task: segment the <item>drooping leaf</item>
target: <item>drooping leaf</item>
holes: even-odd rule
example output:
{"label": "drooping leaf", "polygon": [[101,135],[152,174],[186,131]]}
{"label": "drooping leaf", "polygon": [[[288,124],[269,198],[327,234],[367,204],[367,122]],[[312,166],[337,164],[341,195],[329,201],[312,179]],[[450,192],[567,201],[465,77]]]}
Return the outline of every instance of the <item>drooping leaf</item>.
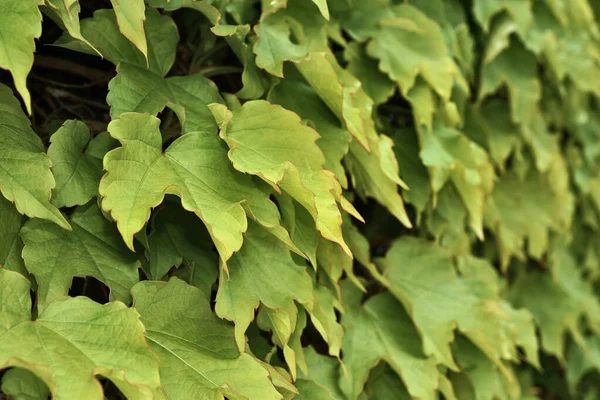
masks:
{"label": "drooping leaf", "polygon": [[347,188],[347,180],[344,168],[341,164],[341,160],[348,151],[348,147],[351,139],[350,134],[342,127],[340,123],[310,86],[297,81],[284,80],[277,85],[269,92],[268,100],[296,113],[319,133],[321,138],[315,141],[326,157],[324,167],[335,174],[342,187]]}
{"label": "drooping leaf", "polygon": [[437,361],[432,357],[427,357],[422,351],[422,346],[418,331],[401,305],[388,293],[379,294],[360,304],[361,292],[348,285],[344,285],[344,296],[347,308],[341,321],[346,331],[342,347],[347,373],[339,377],[339,383],[342,390],[349,399],[357,399],[368,377],[370,370],[375,367],[380,360],[384,360],[402,379],[412,396],[424,399],[435,399],[434,394],[438,384],[438,372],[436,366]]}
{"label": "drooping leaf", "polygon": [[33,373],[28,370],[21,368],[11,368],[2,375],[2,382],[1,389],[3,393],[15,400],[47,400],[49,396],[49,390],[45,383],[41,380]]}
{"label": "drooping leaf", "polygon": [[407,94],[414,85],[418,76],[422,77],[435,92],[444,99],[449,99],[454,81],[459,73],[458,68],[450,56],[439,26],[417,9],[406,4],[393,7],[393,18],[383,18],[379,23],[381,28],[377,32],[367,47],[367,54],[379,60],[379,68],[397,83],[402,93]]}
{"label": "drooping leaf", "polygon": [[212,250],[213,243],[208,232],[200,219],[191,216],[191,214],[174,201],[166,200],[164,206],[154,216],[151,223],[152,231],[148,236],[148,247],[146,251],[149,261],[149,277],[154,280],[163,279],[172,267],[179,267],[185,259],[190,270],[191,278],[190,282],[201,289],[205,294],[209,295],[212,284],[216,281],[218,273],[218,254]]}
{"label": "drooping leaf", "polygon": [[139,279],[138,272],[139,263],[135,255],[126,248],[113,224],[106,220],[97,206],[92,203],[79,208],[72,214],[70,220],[73,230],[67,231],[47,221],[39,220],[30,220],[23,227],[21,233],[24,242],[23,257],[28,271],[34,275],[38,284],[37,295],[38,309],[43,310],[56,299],[66,295],[74,277],[92,276],[107,285],[110,290],[110,299],[127,303],[131,301],[130,290]]}
{"label": "drooping leaf", "polygon": [[133,399],[151,398],[160,393],[158,359],[149,349],[144,337],[144,328],[137,313],[120,302],[113,302],[101,305],[85,297],[71,298],[64,297],[53,302],[41,313],[35,321],[31,320],[30,282],[17,272],[0,269],[0,299],[4,312],[0,332],[3,339],[0,343],[0,368],[13,367],[24,368],[34,373],[48,386],[53,397],[99,400],[103,398],[102,388],[98,381],[98,374],[112,381],[122,393]]}
{"label": "drooping leaf", "polygon": [[242,246],[242,233],[246,231],[247,221],[246,213],[269,226],[277,225],[279,216],[275,205],[252,182],[250,178],[235,171],[227,158],[226,146],[217,136],[209,132],[198,132],[187,134],[177,139],[163,152],[159,128],[160,120],[147,114],[126,113],[109,125],[109,133],[124,145],[108,153],[104,159],[104,168],[107,172],[101,180],[99,191],[103,198],[102,205],[103,210],[110,211],[128,247],[133,250],[133,235],[142,229],[149,217],[151,209],[162,203],[165,194],[174,194],[180,196],[184,209],[195,212],[206,226],[224,262]]}
{"label": "drooping leaf", "polygon": [[[304,266],[298,266],[293,260],[289,250],[283,243],[266,230],[254,223],[250,223],[244,239],[244,245],[228,262],[229,276],[221,269],[215,309],[218,316],[235,322],[235,337],[238,348],[244,349],[244,334],[250,323],[254,318],[254,310],[261,304],[271,309],[280,309],[289,310],[285,319],[296,320],[295,316],[291,317],[296,311],[295,301],[305,305],[313,302],[312,283],[310,277],[307,273]],[[294,329],[293,325],[289,330],[290,334]]]}
{"label": "drooping leaf", "polygon": [[232,112],[219,105],[214,105],[210,108],[216,116],[220,127],[220,135],[230,148],[228,155],[236,169],[242,172],[259,176],[277,190],[283,190],[310,212],[321,235],[327,239],[337,243],[349,253],[341,232],[341,215],[336,201],[341,201],[341,186],[332,173],[324,169],[325,158],[315,142],[319,137],[317,132],[301,123],[299,116],[279,106],[263,101],[249,101],[240,109]]}
{"label": "drooping leaf", "polygon": [[50,139],[51,144],[48,149],[48,154],[53,164],[52,172],[56,180],[56,186],[53,199],[53,203],[58,207],[71,207],[84,204],[97,195],[99,182],[102,175],[102,159],[105,154],[116,145],[116,141],[112,140],[107,134],[101,134],[92,139],[89,130],[83,122],[71,120],[65,122],[62,127],[53,134]]}
{"label": "drooping leaf", "polygon": [[176,48],[179,38],[177,27],[170,17],[162,15],[153,9],[147,8],[145,16],[146,20],[145,24],[147,33],[147,58],[139,51],[137,47],[124,36],[119,29],[117,17],[112,10],[102,9],[95,11],[92,18],[86,18],[81,21],[81,31],[83,36],[90,45],[65,35],[60,38],[56,44],[63,47],[93,55],[97,55],[95,49],[105,58],[116,65],[120,63],[132,64],[149,70],[161,76],[166,75],[174,64]]}
{"label": "drooping leaf", "polygon": [[[33,65],[35,45],[34,40],[40,37],[42,30],[42,16],[38,7],[44,4],[44,0],[32,0],[28,1],[14,0],[5,0],[3,4],[3,11],[0,15],[0,35],[3,39],[0,44],[0,68],[6,69],[11,73],[17,90],[23,99],[28,113],[32,113],[30,93],[27,88],[26,79]],[[4,90],[3,86],[1,89],[2,103],[6,103]]]}
{"label": "drooping leaf", "polygon": [[121,0],[111,0],[115,13],[120,32],[131,41],[140,51],[148,59],[148,48],[144,26],[145,14],[145,4],[143,0],[129,0],[125,1]]}
{"label": "drooping leaf", "polygon": [[[146,329],[145,335],[151,350],[161,358],[160,375],[166,396],[170,399],[187,399],[193,392],[195,397],[224,400],[225,396],[229,399],[242,400],[279,400],[280,396],[268,379],[268,373],[255,358],[246,353],[239,353],[235,343],[233,329],[214,315],[210,308],[209,299],[198,289],[176,278],[172,278],[168,283],[147,281],[140,283],[133,288],[134,305]],[[163,312],[166,306],[168,313]]]}
{"label": "drooping leaf", "polygon": [[426,354],[434,355],[436,359],[453,369],[457,369],[450,347],[455,337],[454,330],[457,328],[486,354],[496,365],[501,366],[501,358],[506,357],[506,348],[515,346],[516,337],[505,334],[505,321],[511,321],[510,315],[504,310],[498,296],[486,290],[487,284],[480,279],[465,279],[457,275],[451,254],[434,244],[418,238],[404,236],[395,241],[382,264],[385,268],[384,274],[389,282],[389,290],[406,308],[423,338],[423,347]]}
{"label": "drooping leaf", "polygon": [[18,213],[14,205],[4,198],[0,196],[0,266],[10,270],[18,272],[26,276],[27,274],[21,254],[23,245],[19,234],[22,226],[25,221],[25,217]]}
{"label": "drooping leaf", "polygon": [[[69,224],[57,208],[50,203],[51,191],[55,186],[55,180],[50,171],[51,160],[44,152],[44,148],[40,139],[31,128],[30,122],[22,112],[19,103],[13,96],[9,88],[0,83],[0,140],[3,144],[0,148],[0,189],[4,197],[15,204],[18,212],[33,218],[43,218],[51,221],[66,229],[70,229]],[[7,15],[2,12],[3,18]]]}

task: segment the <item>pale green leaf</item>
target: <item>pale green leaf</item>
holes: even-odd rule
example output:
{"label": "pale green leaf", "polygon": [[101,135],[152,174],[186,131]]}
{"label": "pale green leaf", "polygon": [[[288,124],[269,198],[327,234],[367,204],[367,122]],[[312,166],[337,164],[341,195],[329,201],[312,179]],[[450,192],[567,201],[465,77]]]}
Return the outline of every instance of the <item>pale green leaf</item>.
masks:
{"label": "pale green leaf", "polygon": [[283,65],[284,61],[299,61],[308,55],[307,49],[304,44],[298,44],[292,40],[291,35],[295,35],[298,30],[302,30],[302,26],[286,12],[285,7],[275,12],[265,12],[261,18],[260,22],[254,29],[258,38],[253,47],[253,51],[256,56],[256,65],[273,75],[283,78]]}
{"label": "pale green leaf", "polygon": [[436,366],[437,361],[432,357],[427,357],[423,354],[421,339],[415,326],[401,304],[388,293],[373,296],[361,305],[361,293],[347,282],[344,286],[344,298],[346,302],[346,311],[342,319],[342,323],[346,331],[342,345],[343,359],[347,372],[339,377],[339,383],[342,390],[349,399],[353,400],[358,398],[371,370],[383,359],[400,376],[412,397],[435,400],[435,391],[438,385],[438,372]]}
{"label": "pale green leaf", "polygon": [[456,65],[450,56],[439,26],[417,9],[406,4],[393,7],[393,18],[386,18],[380,21],[380,28],[367,46],[367,54],[379,60],[379,68],[396,82],[403,93],[407,94],[414,85],[418,76],[422,77],[432,89],[444,99],[448,101],[455,80],[460,74]]}
{"label": "pale green leaf", "polygon": [[110,380],[130,399],[148,399],[160,394],[158,359],[149,349],[144,337],[144,328],[137,313],[118,301],[100,305],[85,297],[72,298],[64,297],[53,302],[32,322],[31,317],[30,282],[21,275],[15,272],[0,269],[0,299],[4,313],[0,325],[0,333],[3,339],[0,343],[0,368],[13,367],[24,368],[36,374],[49,388],[53,398],[103,400],[102,388],[98,381],[99,375]]}
{"label": "pale green leaf", "polygon": [[377,60],[370,58],[366,53],[365,48],[357,43],[351,43],[345,48],[344,57],[348,63],[347,70],[360,81],[365,92],[376,104],[384,103],[393,96],[396,90],[394,82],[389,79],[388,76],[379,70]]}
{"label": "pale green leaf", "polygon": [[74,230],[68,232],[47,221],[39,220],[30,220],[23,227],[21,233],[24,242],[23,257],[28,271],[34,275],[38,284],[37,297],[39,310],[43,310],[54,300],[67,294],[73,278],[91,276],[106,284],[110,290],[110,299],[127,303],[131,302],[130,289],[139,280],[138,273],[139,263],[135,255],[126,248],[113,224],[106,220],[96,205],[92,203],[86,206],[78,208],[69,219]]}
{"label": "pale green leaf", "polygon": [[130,64],[122,63],[117,66],[117,76],[109,82],[109,93],[107,97],[107,102],[111,107],[111,116],[114,120],[124,113],[131,112],[148,113],[156,115],[167,106],[177,114],[184,132],[216,132],[217,126],[207,105],[214,103],[224,103],[215,84],[201,74],[194,74],[164,78],[144,68]]}
{"label": "pale green leaf", "polygon": [[[42,6],[45,0],[4,0],[2,6],[2,11],[0,15],[0,68],[7,69],[12,75],[16,89],[23,99],[29,115],[31,111],[31,97],[27,88],[26,79],[33,65],[35,46],[34,39],[39,38],[42,32],[42,16],[38,6]],[[5,93],[0,93],[3,98]],[[5,90],[0,88],[1,92]]]}
{"label": "pale green leaf", "polygon": [[298,115],[279,106],[263,101],[249,101],[242,108],[233,112],[226,110],[224,106],[215,105],[210,108],[215,115],[224,112],[217,120],[220,126],[220,135],[230,148],[228,155],[236,169],[242,172],[259,176],[277,190],[283,190],[310,212],[321,235],[327,239],[337,243],[350,253],[343,239],[341,231],[341,215],[336,202],[341,200],[341,186],[332,173],[324,169],[325,158],[322,152],[314,142],[320,137],[317,132],[302,124]]}
{"label": "pale green leaf", "polygon": [[71,207],[84,204],[97,195],[99,182],[102,175],[102,158],[112,147],[116,147],[116,141],[111,140],[106,134],[101,134],[92,139],[89,130],[83,122],[72,120],[68,120],[50,138],[50,145],[47,151],[53,165],[52,172],[56,180],[56,187],[52,201],[58,207]]}
{"label": "pale green leaf", "polygon": [[90,45],[78,40],[74,40],[69,35],[65,34],[55,43],[60,46],[93,55],[97,54],[94,48],[105,58],[114,64],[124,63],[136,65],[154,72],[159,75],[163,76],[167,74],[174,63],[177,44],[179,40],[179,36],[176,25],[170,17],[163,15],[149,7],[146,11],[146,20],[145,24],[147,32],[148,60],[120,31],[116,15],[112,10],[106,9],[95,10],[92,18],[86,18],[81,21],[81,31],[83,36]]}
{"label": "pale green leaf", "polygon": [[[218,316],[235,322],[235,337],[239,348],[244,349],[244,334],[250,323],[254,318],[254,311],[261,304],[272,309],[282,308],[288,310],[286,318],[291,321],[295,320],[295,316],[289,317],[290,313],[296,313],[294,301],[304,304],[313,303],[312,283],[305,266],[299,266],[294,262],[288,249],[282,242],[255,223],[250,223],[244,239],[244,245],[228,262],[229,275],[222,269],[221,271],[215,309]],[[292,325],[289,330],[290,335],[294,329]]]}
{"label": "pale green leaf", "polygon": [[20,368],[12,368],[3,375],[1,388],[2,392],[15,400],[47,400],[49,396],[49,392],[48,388],[44,382],[40,380],[37,376],[28,370]]}
{"label": "pale green leaf", "polygon": [[83,42],[88,45],[97,52],[89,42],[82,36],[79,15],[81,8],[79,0],[46,0],[44,5],[49,6],[43,8],[44,13],[48,15],[64,29],[66,29],[69,35],[75,39],[81,40]]}
{"label": "pale green leaf", "polygon": [[27,276],[27,272],[21,254],[23,245],[19,235],[21,227],[25,221],[25,217],[18,213],[14,205],[4,198],[0,196],[0,266],[20,273]]}
{"label": "pale green leaf", "polygon": [[331,112],[311,87],[299,81],[283,80],[268,93],[268,100],[296,113],[319,133],[321,137],[316,142],[325,155],[325,168],[333,172],[344,189],[348,186],[345,170],[341,164],[341,160],[347,152],[351,137],[347,130],[342,127],[338,119]]}
{"label": "pale green leaf", "polygon": [[505,321],[510,321],[510,315],[504,310],[498,297],[485,289],[487,285],[484,281],[476,279],[466,279],[457,275],[451,254],[434,244],[422,239],[404,236],[394,242],[385,258],[385,275],[389,283],[389,289],[404,305],[413,319],[423,338],[425,353],[434,355],[436,359],[453,369],[457,369],[450,348],[457,328],[474,343],[497,365],[501,365],[501,358],[506,357],[507,347],[514,347],[515,336],[506,334],[504,325]]}
{"label": "pale green leaf", "polygon": [[251,178],[235,171],[228,160],[226,146],[216,135],[210,132],[189,133],[177,139],[163,153],[161,135],[159,130],[160,120],[147,114],[126,113],[109,124],[109,133],[124,146],[107,153],[104,159],[104,168],[107,172],[101,180],[99,191],[103,198],[102,207],[106,212],[110,211],[128,247],[133,250],[133,235],[141,230],[150,216],[150,210],[162,202],[165,194],[175,194],[181,197],[184,209],[195,213],[206,225],[223,261],[229,259],[234,252],[240,249],[247,226],[246,212],[266,225],[273,226],[278,224],[279,215],[275,205],[253,183]]}
{"label": "pale green leaf", "polygon": [[345,396],[341,391],[338,385],[338,381],[341,370],[340,360],[317,353],[313,347],[308,346],[305,351],[305,355],[308,368],[308,374],[299,374],[300,379],[313,382],[319,386],[327,390],[331,399],[334,400],[344,400]]}
{"label": "pale green leaf", "polygon": [[172,267],[178,267],[185,261],[191,273],[190,282],[201,289],[205,294],[210,295],[211,286],[216,281],[218,273],[218,254],[212,250],[213,244],[207,229],[199,218],[195,218],[174,201],[167,199],[164,204],[153,217],[151,224],[152,231],[148,236],[148,247],[145,252],[149,260],[149,266],[148,275],[151,280],[162,280]]}
{"label": "pale green leaf", "polygon": [[167,398],[175,400],[180,399],[189,399],[191,392],[195,398],[222,400],[226,397],[232,400],[279,400],[280,396],[269,380],[267,372],[255,358],[245,353],[240,354],[236,347],[233,330],[229,325],[215,316],[210,307],[210,299],[198,289],[176,278],[172,278],[168,283],[156,282],[141,282],[133,288],[134,306],[139,313],[146,329],[145,335],[151,348],[161,359],[160,370],[161,380]]}
{"label": "pale green leaf", "polygon": [[491,23],[492,17],[502,12],[507,12],[514,21],[518,28],[521,34],[525,34],[531,26],[533,22],[532,2],[529,0],[478,0],[473,3],[473,11],[475,18],[484,30],[489,31]]}
{"label": "pale green leaf", "polygon": [[50,170],[51,160],[44,152],[44,148],[40,139],[31,128],[29,119],[23,114],[19,102],[13,96],[9,88],[0,83],[0,141],[2,145],[0,149],[0,188],[3,196],[10,201],[15,203],[17,210],[21,213],[33,218],[41,218],[49,220],[66,229],[70,229],[69,224],[57,208],[50,203],[51,191],[55,186],[55,181]]}
{"label": "pale green leaf", "polygon": [[119,29],[123,35],[129,39],[141,52],[147,59],[148,56],[148,47],[144,28],[145,14],[145,5],[144,0],[111,0],[115,13]]}

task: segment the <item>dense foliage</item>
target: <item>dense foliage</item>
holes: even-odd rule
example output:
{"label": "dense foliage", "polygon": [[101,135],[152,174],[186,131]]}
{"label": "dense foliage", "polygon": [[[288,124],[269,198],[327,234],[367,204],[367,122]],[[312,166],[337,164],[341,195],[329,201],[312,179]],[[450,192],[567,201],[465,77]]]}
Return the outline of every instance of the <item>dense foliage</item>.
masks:
{"label": "dense foliage", "polygon": [[600,393],[600,4],[595,0],[119,0],[1,0],[0,7],[0,196],[0,349],[1,393],[15,399],[246,399],[375,400],[400,399],[597,399]]}

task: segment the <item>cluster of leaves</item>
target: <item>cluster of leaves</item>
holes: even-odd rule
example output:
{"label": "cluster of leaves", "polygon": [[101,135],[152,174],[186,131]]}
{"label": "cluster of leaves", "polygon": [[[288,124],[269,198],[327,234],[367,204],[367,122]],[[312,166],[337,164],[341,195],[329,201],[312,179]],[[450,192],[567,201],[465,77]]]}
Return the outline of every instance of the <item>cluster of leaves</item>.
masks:
{"label": "cluster of leaves", "polygon": [[[78,0],[2,0],[0,18],[0,68],[9,71],[25,112],[10,87],[0,84],[0,360],[2,392],[16,399],[103,399],[111,384],[115,395],[133,399],[309,399],[313,400],[598,398],[600,391],[600,50],[600,3],[586,0],[263,0],[114,0],[84,17]],[[50,19],[64,31],[53,44],[77,57],[102,57],[117,70],[108,86],[109,123],[106,131],[91,134],[84,121],[68,120],[45,141],[26,115],[36,111],[26,81],[34,61],[35,40],[42,34],[42,18]],[[107,292],[95,299],[85,287],[99,281]],[[75,297],[70,289],[76,277],[85,277],[84,289]]]}

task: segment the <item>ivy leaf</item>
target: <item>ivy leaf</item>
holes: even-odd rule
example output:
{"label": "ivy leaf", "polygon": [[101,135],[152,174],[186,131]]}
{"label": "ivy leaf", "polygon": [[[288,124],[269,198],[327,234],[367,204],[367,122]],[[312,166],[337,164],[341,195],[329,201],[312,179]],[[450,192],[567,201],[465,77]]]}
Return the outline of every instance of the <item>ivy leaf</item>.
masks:
{"label": "ivy leaf", "polygon": [[12,368],[3,373],[1,391],[15,400],[44,400],[48,399],[50,393],[45,383],[29,370],[21,368]]}
{"label": "ivy leaf", "polygon": [[[3,4],[3,11],[0,16],[0,36],[4,38],[10,38],[10,40],[3,40],[0,46],[0,68],[7,69],[12,75],[17,90],[23,99],[28,113],[31,114],[31,97],[26,84],[26,78],[32,68],[35,48],[34,39],[39,38],[42,32],[42,16],[38,7],[44,4],[44,0],[23,1],[19,0],[5,0]],[[2,96],[2,103],[6,103],[4,89],[3,85],[0,89],[0,96]]]}
{"label": "ivy leaf", "polygon": [[347,369],[347,374],[339,377],[339,385],[348,398],[353,400],[358,398],[369,375],[369,371],[377,365],[380,360],[386,361],[403,380],[409,392],[413,397],[433,400],[438,383],[438,374],[435,358],[426,357],[421,350],[422,346],[418,331],[401,305],[388,292],[374,296],[361,305],[361,292],[346,283],[343,287],[346,304],[346,311],[342,319],[342,324],[346,331],[343,342],[342,349],[344,356],[343,361]]}
{"label": "ivy leaf", "polygon": [[[133,288],[134,305],[146,329],[145,334],[151,349],[161,358],[160,375],[166,396],[170,399],[187,399],[191,393],[202,398],[212,398],[222,400],[226,398],[240,400],[277,400],[281,398],[269,380],[267,371],[261,366],[260,362],[250,355],[237,350],[232,328],[213,314],[210,308],[209,299],[198,289],[176,278],[172,278],[168,283],[146,281],[140,283]],[[168,313],[163,312],[166,306]]]}
{"label": "ivy leaf", "polygon": [[99,190],[103,198],[102,205],[103,210],[111,213],[128,247],[133,250],[133,235],[141,230],[150,216],[150,210],[162,202],[165,194],[174,194],[181,197],[184,209],[195,213],[206,225],[223,261],[228,260],[242,245],[242,233],[246,231],[247,225],[246,213],[269,226],[278,225],[279,215],[276,207],[261,190],[256,187],[250,178],[235,171],[227,158],[226,146],[217,136],[209,132],[196,132],[184,135],[176,140],[163,152],[161,134],[159,130],[160,120],[148,114],[126,113],[109,124],[108,130],[123,146],[108,153],[104,159],[104,168],[107,172],[101,180]]}
{"label": "ivy leaf", "polygon": [[407,94],[414,85],[418,76],[421,76],[436,93],[445,100],[449,100],[454,81],[460,74],[456,65],[450,56],[441,31],[439,25],[413,6],[403,4],[393,8],[394,18],[385,18],[380,21],[380,28],[369,43],[367,47],[367,53],[380,61],[379,68],[397,83],[403,94]]}
{"label": "ivy leaf", "polygon": [[308,346],[305,351],[305,357],[308,368],[308,373],[299,375],[302,380],[312,382],[324,389],[329,393],[330,399],[337,400],[341,400],[345,399],[345,395],[341,391],[338,385],[339,374],[340,370],[340,362],[338,359],[317,353],[312,346]]}
{"label": "ivy leaf", "polygon": [[53,302],[41,312],[35,321],[31,320],[30,282],[18,273],[0,268],[0,300],[5,311],[0,330],[3,339],[0,343],[0,368],[15,367],[24,368],[34,373],[48,386],[53,397],[74,398],[99,400],[103,398],[102,387],[95,376],[100,375],[110,380],[130,399],[152,398],[160,392],[158,359],[149,349],[144,337],[144,328],[137,313],[120,302],[113,302],[101,305],[85,297],[70,298],[64,297]]}
{"label": "ivy leaf", "polygon": [[473,3],[473,13],[476,20],[485,31],[489,31],[491,23],[492,17],[503,12],[507,12],[514,21],[518,28],[521,34],[525,34],[533,24],[533,18],[532,5],[530,1],[516,1],[518,2],[507,0],[482,0]]}
{"label": "ivy leaf", "polygon": [[277,197],[277,201],[282,215],[281,223],[288,231],[292,240],[297,246],[308,258],[315,269],[317,268],[317,249],[319,241],[319,234],[314,225],[312,217],[308,212],[296,202],[288,194],[283,194]]}
{"label": "ivy leaf", "polygon": [[110,299],[127,303],[131,301],[130,290],[139,279],[138,272],[139,263],[133,253],[129,252],[122,242],[113,224],[106,220],[96,205],[91,203],[76,210],[71,217],[72,231],[66,231],[47,221],[39,220],[30,220],[23,227],[21,233],[25,245],[23,255],[28,271],[35,275],[38,284],[37,297],[39,310],[43,310],[56,299],[67,294],[73,277],[92,276],[110,287]]}
{"label": "ivy leaf", "polygon": [[141,67],[128,64],[119,64],[117,68],[117,76],[109,82],[109,93],[107,97],[107,102],[111,107],[111,118],[115,119],[127,112],[147,113],[156,115],[167,106],[173,110],[177,115],[185,132],[203,131],[216,132],[217,126],[207,105],[214,103],[224,103],[215,84],[201,74],[194,74],[183,76],[176,76],[165,79]]}
{"label": "ivy leaf", "polygon": [[[511,39],[509,48],[502,52],[494,59],[487,62],[483,68],[481,89],[478,95],[482,98],[496,91],[501,85],[506,84],[510,92],[511,113],[513,121],[518,124],[529,125],[541,98],[541,85],[537,77],[538,72],[537,60],[534,54],[529,52],[517,39]],[[522,61],[518,63],[514,63],[515,58]]]}
{"label": "ivy leaf", "polygon": [[162,15],[152,8],[147,8],[145,18],[145,24],[147,32],[147,57],[139,51],[137,47],[124,36],[119,29],[119,24],[114,11],[107,9],[96,10],[91,18],[81,20],[81,32],[86,41],[75,40],[64,33],[55,44],[59,46],[97,56],[97,51],[105,58],[114,64],[124,63],[136,65],[162,76],[167,75],[175,60],[176,48],[179,38],[177,27],[170,17]]}
{"label": "ivy leaf", "polygon": [[148,57],[148,47],[146,39],[146,35],[144,30],[145,10],[145,5],[144,0],[129,0],[125,1],[121,0],[110,0],[113,6],[120,31],[126,37],[135,45],[146,58]]}
{"label": "ivy leaf", "polygon": [[306,325],[306,314],[303,309],[298,310],[298,308],[293,302],[287,307],[272,309],[262,306],[259,310],[256,319],[257,324],[263,330],[272,332],[272,339],[273,343],[283,349],[284,358],[289,368],[292,379],[295,380],[297,373],[297,365],[304,373],[307,369],[304,357],[302,344],[300,342],[300,337]]}
{"label": "ivy leaf", "polygon": [[[271,309],[295,310],[294,300],[304,305],[313,303],[312,282],[304,267],[298,265],[294,262],[288,249],[278,238],[256,224],[250,223],[246,232],[243,247],[229,260],[228,265],[229,276],[221,269],[215,309],[217,315],[235,323],[235,338],[239,349],[245,349],[244,333],[254,318],[254,311],[261,303]],[[295,320],[295,317],[287,317],[288,320]],[[294,330],[291,326],[290,333]]]}
{"label": "ivy leaf", "polygon": [[259,23],[254,29],[258,38],[252,50],[256,56],[256,65],[273,75],[283,78],[283,61],[299,61],[308,55],[306,45],[294,43],[289,35],[295,35],[300,30],[302,30],[302,26],[286,12],[285,7],[278,10],[264,12]]}
{"label": "ivy leaf", "polygon": [[[456,327],[485,353],[497,365],[501,366],[501,357],[505,356],[507,347],[516,345],[513,337],[508,337],[504,334],[503,321],[509,321],[510,317],[494,294],[484,290],[486,284],[479,280],[468,280],[457,276],[450,253],[434,244],[419,238],[404,236],[394,242],[382,264],[391,292],[406,308],[423,338],[425,353],[431,355],[452,369],[457,370],[450,347],[454,339],[454,331]],[[444,295],[452,292],[451,297]]]}
{"label": "ivy leaf", "polygon": [[271,89],[268,95],[268,100],[296,113],[319,133],[321,137],[316,142],[325,155],[325,168],[335,174],[342,187],[347,188],[347,180],[344,168],[341,164],[341,160],[348,151],[351,135],[340,124],[339,120],[330,111],[311,87],[299,81],[283,80]]}
{"label": "ivy leaf", "polygon": [[[50,171],[51,161],[44,152],[44,148],[40,139],[31,128],[29,119],[23,114],[17,99],[13,97],[10,89],[0,83],[0,140],[3,144],[0,148],[0,188],[3,196],[10,201],[14,202],[19,213],[24,214],[32,218],[43,218],[51,221],[66,229],[70,229],[69,224],[57,208],[50,203],[51,191],[55,186],[55,180]],[[1,13],[5,17],[6,13]],[[4,26],[1,22],[0,26]]]}
{"label": "ivy leaf", "polygon": [[365,92],[376,104],[384,103],[395,93],[396,87],[393,81],[390,80],[387,75],[379,70],[377,60],[369,57],[366,53],[366,49],[358,43],[353,42],[348,44],[344,52],[344,57],[348,63],[347,70],[360,81]]}
{"label": "ivy leaf", "polygon": [[78,0],[46,0],[44,5],[48,6],[43,8],[44,13],[48,15],[60,26],[67,30],[68,34],[75,39],[80,40],[89,46],[95,51],[99,52],[82,36],[79,15],[81,8],[80,4]]}
{"label": "ivy leaf", "polygon": [[210,105],[211,109],[216,116],[220,127],[220,136],[228,145],[230,149],[228,156],[238,171],[259,176],[277,190],[286,192],[310,212],[321,235],[325,238],[339,244],[350,255],[341,233],[341,215],[336,202],[341,200],[341,186],[331,172],[324,170],[325,157],[315,142],[319,137],[317,132],[302,124],[298,115],[279,106],[258,100],[245,103],[241,109],[231,112],[221,105]]}
{"label": "ivy leaf", "polygon": [[97,195],[99,182],[102,175],[102,159],[105,154],[116,145],[116,141],[112,140],[107,134],[101,134],[92,139],[89,130],[83,122],[71,120],[66,122],[50,138],[51,143],[48,149],[48,155],[52,161],[53,165],[52,171],[56,181],[55,196],[52,202],[58,207],[71,207],[84,204]]}
{"label": "ivy leaf", "polygon": [[4,198],[0,196],[0,266],[10,270],[18,272],[27,277],[27,272],[21,254],[23,245],[19,235],[22,226],[25,221],[25,217],[18,213],[14,205]]}
{"label": "ivy leaf", "polygon": [[459,375],[452,373],[450,375],[451,379],[455,384],[456,395],[458,399],[467,398],[489,398],[487,399],[499,398],[511,400],[521,399],[520,387],[517,378],[511,369],[505,368],[504,371],[488,359],[483,352],[470,342],[466,338],[459,336],[453,346],[456,354],[457,360],[463,371],[463,373]]}
{"label": "ivy leaf", "polygon": [[162,280],[173,266],[178,267],[184,260],[188,263],[191,270],[191,283],[198,287],[209,296],[212,284],[216,281],[218,273],[218,254],[212,250],[213,243],[207,230],[200,219],[192,217],[189,212],[185,210],[178,204],[167,199],[163,207],[155,213],[151,223],[152,231],[148,236],[148,247],[146,251],[149,261],[148,275],[151,280]]}
{"label": "ivy leaf", "polygon": [[[548,247],[549,235],[550,231],[563,231],[570,226],[573,209],[573,196],[568,189],[568,177],[562,160],[556,159],[551,171],[546,174],[539,174],[533,168],[529,169],[523,177],[519,176],[516,171],[510,171],[497,182],[493,192],[486,205],[485,224],[494,231],[499,247],[502,267],[506,269],[511,257],[515,256],[520,259],[524,259],[525,253],[539,260]],[[553,182],[561,189],[554,189],[549,182]],[[527,240],[527,252],[523,251],[524,244]],[[531,215],[536,215],[535,219],[527,218]]]}

